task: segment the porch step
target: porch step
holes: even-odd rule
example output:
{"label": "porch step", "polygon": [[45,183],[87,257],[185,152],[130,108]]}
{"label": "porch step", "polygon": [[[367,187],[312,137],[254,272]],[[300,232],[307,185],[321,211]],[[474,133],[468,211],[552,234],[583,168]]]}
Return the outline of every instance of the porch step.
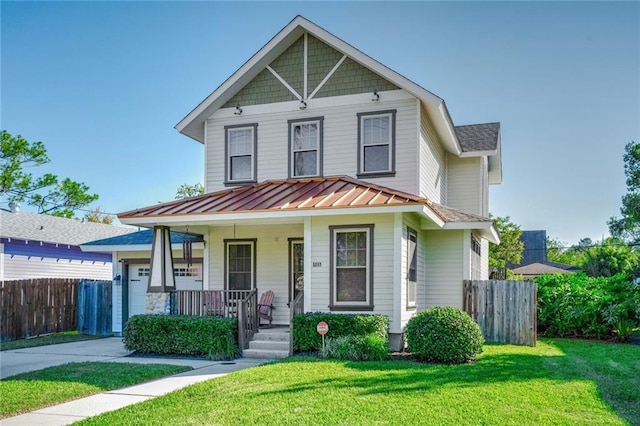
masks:
{"label": "porch step", "polygon": [[288,328],[275,328],[273,329],[262,329],[257,332],[249,343],[249,348],[243,351],[243,358],[277,359],[289,357],[290,334]]}

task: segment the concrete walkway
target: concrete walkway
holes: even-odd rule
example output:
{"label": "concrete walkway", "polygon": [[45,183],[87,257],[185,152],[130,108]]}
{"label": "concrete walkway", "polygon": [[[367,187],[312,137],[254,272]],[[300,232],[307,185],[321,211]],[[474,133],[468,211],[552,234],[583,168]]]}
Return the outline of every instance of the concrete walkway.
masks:
{"label": "concrete walkway", "polygon": [[18,425],[32,426],[43,425],[65,425],[106,412],[111,411],[169,393],[195,383],[223,376],[235,371],[262,364],[270,360],[239,359],[229,362],[213,361],[194,359],[127,357],[131,353],[125,350],[120,337],[103,339],[0,352],[0,372],[2,378],[65,363],[90,361],[170,364],[191,366],[193,370],[145,383],[103,393],[34,411],[26,414],[0,420],[1,426]]}

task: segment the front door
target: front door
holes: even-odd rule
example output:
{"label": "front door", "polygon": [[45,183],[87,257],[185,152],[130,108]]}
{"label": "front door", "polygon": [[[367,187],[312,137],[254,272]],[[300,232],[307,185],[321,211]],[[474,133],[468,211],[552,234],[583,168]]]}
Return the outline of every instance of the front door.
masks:
{"label": "front door", "polygon": [[303,289],[304,287],[304,249],[303,240],[290,240],[290,259],[289,264],[290,278],[289,276],[290,284],[290,300],[294,300]]}

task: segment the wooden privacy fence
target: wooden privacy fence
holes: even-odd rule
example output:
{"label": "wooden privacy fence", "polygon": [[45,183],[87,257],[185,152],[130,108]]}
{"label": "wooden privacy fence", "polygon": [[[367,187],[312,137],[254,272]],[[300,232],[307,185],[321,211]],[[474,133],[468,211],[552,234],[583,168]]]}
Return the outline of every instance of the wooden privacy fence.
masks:
{"label": "wooden privacy fence", "polygon": [[463,310],[469,314],[480,327],[487,342],[497,342],[536,346],[537,322],[536,299],[537,285],[532,281],[503,281],[491,280],[487,281],[463,280]]}
{"label": "wooden privacy fence", "polygon": [[80,334],[86,334],[107,336],[112,333],[112,281],[104,281],[82,280],[78,285],[78,300],[77,329]]}
{"label": "wooden privacy fence", "polygon": [[78,279],[48,278],[5,281],[0,282],[0,337],[1,341],[13,340],[50,333],[75,330],[77,322],[76,307]]}

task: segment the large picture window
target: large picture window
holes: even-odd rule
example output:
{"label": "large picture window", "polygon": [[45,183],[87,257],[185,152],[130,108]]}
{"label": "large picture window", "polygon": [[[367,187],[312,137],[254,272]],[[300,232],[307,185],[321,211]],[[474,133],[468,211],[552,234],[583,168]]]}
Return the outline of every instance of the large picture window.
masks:
{"label": "large picture window", "polygon": [[335,310],[369,310],[373,308],[372,291],[372,267],[373,225],[363,225],[365,226],[344,227],[340,226],[330,227],[331,237],[332,262],[331,291],[331,308]]}
{"label": "large picture window", "polygon": [[387,175],[395,173],[395,118],[396,110],[384,111],[358,114],[358,146],[359,150],[358,165],[359,175]]}
{"label": "large picture window", "polygon": [[230,126],[225,127],[226,137],[226,183],[237,183],[252,182],[256,180],[256,159],[257,137],[257,124],[250,125]]}
{"label": "large picture window", "polygon": [[248,241],[226,240],[225,243],[226,290],[250,290],[255,288],[255,240]]}
{"label": "large picture window", "polygon": [[407,257],[406,262],[407,271],[406,275],[407,285],[407,308],[415,308],[417,300],[417,259],[418,255],[417,244],[417,235],[415,231],[409,228],[407,230]]}
{"label": "large picture window", "polygon": [[308,177],[321,175],[322,159],[322,131],[323,117],[300,120],[289,120],[290,172],[290,177]]}

